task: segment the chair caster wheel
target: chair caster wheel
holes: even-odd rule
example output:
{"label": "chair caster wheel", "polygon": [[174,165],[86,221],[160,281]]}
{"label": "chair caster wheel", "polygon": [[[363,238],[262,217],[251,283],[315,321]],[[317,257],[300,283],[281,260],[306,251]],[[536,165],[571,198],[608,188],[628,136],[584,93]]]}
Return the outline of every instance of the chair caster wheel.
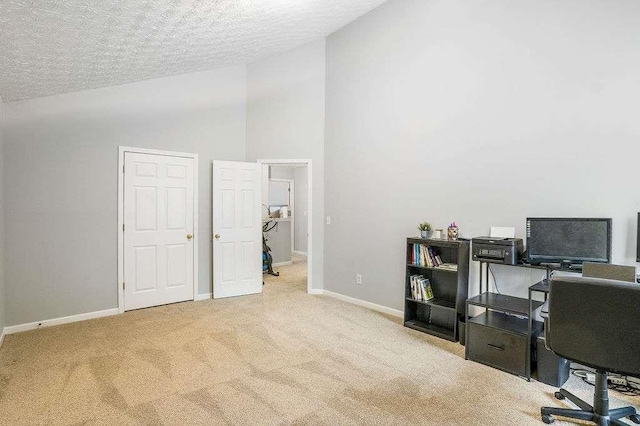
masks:
{"label": "chair caster wheel", "polygon": [[552,415],[547,414],[543,414],[541,417],[543,422],[546,424],[550,424],[554,423],[554,419],[552,416]]}
{"label": "chair caster wheel", "polygon": [[636,424],[640,424],[640,415],[636,414],[629,416],[629,418],[632,422]]}
{"label": "chair caster wheel", "polygon": [[555,398],[559,400],[564,400],[565,398],[565,397],[561,392],[557,391],[554,394]]}

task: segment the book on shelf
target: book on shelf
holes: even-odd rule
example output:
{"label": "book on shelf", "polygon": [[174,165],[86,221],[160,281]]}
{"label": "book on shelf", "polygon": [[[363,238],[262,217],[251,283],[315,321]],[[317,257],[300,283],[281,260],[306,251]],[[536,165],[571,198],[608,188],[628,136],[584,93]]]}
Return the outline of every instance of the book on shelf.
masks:
{"label": "book on shelf", "polygon": [[430,300],[434,298],[434,296],[432,288],[430,283],[429,283],[427,279],[425,285],[425,300]]}
{"label": "book on shelf", "polygon": [[415,244],[413,244],[412,257],[411,262],[413,265],[420,266],[421,258],[420,254],[419,253],[419,245]]}
{"label": "book on shelf", "polygon": [[438,261],[438,256],[436,252],[430,247],[427,247],[427,249],[431,258],[433,266],[434,267],[439,267],[441,264],[442,263]]}
{"label": "book on shelf", "polygon": [[429,279],[421,275],[410,275],[410,280],[411,298],[415,300],[422,301],[432,300],[434,296]]}
{"label": "book on shelf", "polygon": [[439,254],[430,246],[416,243],[417,244],[413,244],[413,249],[411,252],[411,256],[410,263],[416,266],[432,268],[439,268],[444,264]]}
{"label": "book on shelf", "polygon": [[420,300],[420,294],[418,286],[418,280],[422,278],[422,276],[416,275],[415,275],[411,277],[412,289],[412,299],[419,300]]}
{"label": "book on shelf", "polygon": [[418,278],[418,277],[422,277],[417,275],[413,275],[411,276],[410,277],[410,281],[411,297],[412,299],[416,299],[417,301],[417,286],[416,282]]}
{"label": "book on shelf", "polygon": [[458,265],[453,263],[443,263],[440,267],[440,268],[449,270],[453,271],[457,271],[458,269]]}
{"label": "book on shelf", "polygon": [[433,263],[429,252],[429,247],[427,246],[421,245],[421,266],[432,267],[433,267]]}

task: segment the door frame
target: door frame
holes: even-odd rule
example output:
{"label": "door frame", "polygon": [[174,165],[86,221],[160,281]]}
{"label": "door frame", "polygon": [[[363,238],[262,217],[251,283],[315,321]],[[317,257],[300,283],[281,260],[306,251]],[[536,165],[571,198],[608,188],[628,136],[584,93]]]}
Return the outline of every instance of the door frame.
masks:
{"label": "door frame", "polygon": [[124,171],[124,167],[125,153],[135,153],[190,158],[194,160],[194,165],[193,169],[194,177],[193,231],[194,238],[193,251],[193,294],[194,300],[197,300],[198,292],[198,212],[198,194],[199,190],[198,181],[198,154],[149,149],[122,146],[118,146],[118,191],[117,234],[118,249],[117,266],[117,281],[118,307],[119,314],[125,312],[123,281],[124,283]]}
{"label": "door frame", "polygon": [[[308,235],[307,240],[307,294],[316,294],[322,290],[313,289],[312,282],[313,260],[312,250],[313,232],[312,222],[313,217],[312,202],[313,198],[312,173],[312,159],[258,159],[256,162],[262,166],[263,176],[263,192],[265,187],[265,177],[264,173],[265,167],[272,166],[284,166],[288,165],[297,166],[301,165],[307,167],[307,186],[308,190],[307,211],[307,231]],[[266,184],[268,188],[268,174],[267,172],[266,180]]]}

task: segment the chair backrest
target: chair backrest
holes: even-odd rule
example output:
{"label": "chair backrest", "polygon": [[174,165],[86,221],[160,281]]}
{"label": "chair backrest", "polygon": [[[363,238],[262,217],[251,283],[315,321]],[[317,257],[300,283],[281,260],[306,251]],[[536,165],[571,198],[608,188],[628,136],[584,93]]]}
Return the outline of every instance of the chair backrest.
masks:
{"label": "chair backrest", "polygon": [[640,285],[621,281],[594,278],[564,277],[558,276],[551,279],[550,285],[547,345],[558,355],[596,369],[633,375],[640,375]]}
{"label": "chair backrest", "polygon": [[587,277],[608,279],[631,282],[636,282],[636,269],[634,266],[618,265],[602,263],[585,262],[583,265],[582,276]]}

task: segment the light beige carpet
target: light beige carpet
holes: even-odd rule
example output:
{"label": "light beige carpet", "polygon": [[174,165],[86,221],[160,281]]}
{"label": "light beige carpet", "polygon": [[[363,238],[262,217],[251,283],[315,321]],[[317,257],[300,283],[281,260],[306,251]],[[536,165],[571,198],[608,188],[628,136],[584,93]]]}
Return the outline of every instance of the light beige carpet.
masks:
{"label": "light beige carpet", "polygon": [[[400,320],[326,297],[306,295],[305,264],[298,261],[291,266],[279,268],[281,277],[267,277],[264,294],[216,301],[190,302],[130,312],[122,315],[7,336],[0,352],[0,423],[4,425],[66,425],[317,424],[334,425],[363,424],[390,425],[420,424],[445,425],[540,425],[539,410],[541,405],[558,405],[551,387],[522,379],[464,359],[462,346],[402,327]],[[568,387],[586,398],[592,389],[573,379]],[[620,405],[619,394],[612,393],[612,406]],[[639,399],[625,399],[638,405]]]}

